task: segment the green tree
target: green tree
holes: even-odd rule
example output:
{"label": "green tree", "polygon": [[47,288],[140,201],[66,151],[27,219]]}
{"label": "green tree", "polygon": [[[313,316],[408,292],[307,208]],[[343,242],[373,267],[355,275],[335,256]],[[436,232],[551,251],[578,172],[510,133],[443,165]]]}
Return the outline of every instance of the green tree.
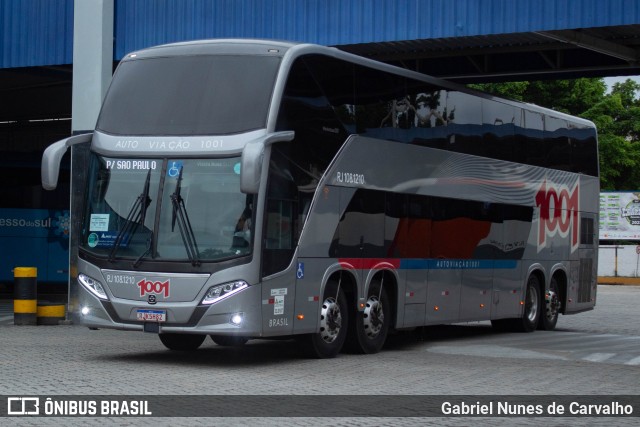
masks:
{"label": "green tree", "polygon": [[637,93],[640,85],[629,79],[624,82],[615,84],[610,94],[605,96],[591,107],[579,115],[594,122],[598,129],[600,152],[600,164],[601,186],[602,190],[636,190],[640,188],[640,103],[637,98]]}

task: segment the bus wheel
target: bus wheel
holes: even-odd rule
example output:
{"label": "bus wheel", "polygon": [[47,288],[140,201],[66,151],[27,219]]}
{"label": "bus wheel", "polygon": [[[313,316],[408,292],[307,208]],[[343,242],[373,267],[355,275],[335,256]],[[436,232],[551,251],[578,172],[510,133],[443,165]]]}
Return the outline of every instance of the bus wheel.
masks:
{"label": "bus wheel", "polygon": [[528,279],[524,304],[524,311],[521,318],[491,320],[492,325],[495,329],[505,331],[530,332],[536,329],[539,321],[540,313],[540,285],[539,280],[536,275],[531,275]]}
{"label": "bus wheel", "polygon": [[244,345],[248,340],[248,338],[240,336],[230,336],[214,335],[210,335],[210,336],[214,343],[220,346],[230,346],[235,347]]}
{"label": "bus wheel", "polygon": [[557,281],[554,276],[551,280],[549,290],[545,297],[545,302],[538,326],[538,329],[545,330],[551,330],[555,329],[561,307],[559,288]]}
{"label": "bus wheel", "polygon": [[367,354],[371,354],[379,352],[382,348],[385,342],[389,328],[389,323],[391,318],[390,309],[390,303],[385,289],[379,281],[377,283],[373,283],[369,290],[364,311],[356,313],[355,332],[355,337],[357,341],[356,351]]}
{"label": "bus wheel", "polygon": [[207,335],[180,334],[172,333],[160,333],[159,337],[162,343],[170,350],[183,351],[192,351],[197,349],[203,342]]}
{"label": "bus wheel", "polygon": [[304,344],[311,357],[319,358],[331,358],[336,356],[340,351],[345,341],[348,325],[347,302],[345,295],[342,289],[338,289],[338,282],[329,282],[326,288],[320,314],[320,328],[319,332],[307,335],[303,337]]}
{"label": "bus wheel", "polygon": [[536,275],[531,275],[529,278],[527,283],[526,294],[524,302],[524,311],[521,319],[517,319],[514,325],[516,331],[525,332],[530,332],[536,329],[539,319],[541,310],[540,307],[540,282]]}

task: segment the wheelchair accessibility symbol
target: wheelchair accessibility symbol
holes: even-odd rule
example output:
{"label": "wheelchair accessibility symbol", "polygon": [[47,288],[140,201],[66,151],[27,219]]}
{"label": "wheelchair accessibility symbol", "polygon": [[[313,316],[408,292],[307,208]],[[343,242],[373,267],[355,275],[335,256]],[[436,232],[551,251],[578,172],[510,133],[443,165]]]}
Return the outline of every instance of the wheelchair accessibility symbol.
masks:
{"label": "wheelchair accessibility symbol", "polygon": [[296,275],[298,279],[302,279],[304,276],[304,263],[300,262],[298,262],[297,265],[297,270]]}
{"label": "wheelchair accessibility symbol", "polygon": [[182,162],[178,161],[171,161],[170,163],[170,167],[168,168],[167,173],[169,177],[178,177],[180,170],[182,167]]}

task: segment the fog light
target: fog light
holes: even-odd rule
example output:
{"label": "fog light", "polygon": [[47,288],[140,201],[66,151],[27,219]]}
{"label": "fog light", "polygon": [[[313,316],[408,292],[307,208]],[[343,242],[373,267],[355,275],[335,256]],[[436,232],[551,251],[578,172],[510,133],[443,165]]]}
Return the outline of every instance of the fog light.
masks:
{"label": "fog light", "polygon": [[238,314],[234,314],[231,318],[230,321],[232,324],[237,326],[241,324],[243,320],[243,313],[236,313]]}
{"label": "fog light", "polygon": [[90,313],[90,309],[87,307],[82,307],[81,312],[81,314],[86,316],[87,315]]}

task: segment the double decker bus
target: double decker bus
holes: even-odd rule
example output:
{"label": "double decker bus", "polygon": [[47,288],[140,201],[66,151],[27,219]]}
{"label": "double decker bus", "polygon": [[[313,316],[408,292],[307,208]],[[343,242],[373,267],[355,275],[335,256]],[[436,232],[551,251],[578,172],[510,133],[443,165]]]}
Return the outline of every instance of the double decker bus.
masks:
{"label": "double decker bus", "polygon": [[253,338],[296,337],[315,357],[333,357],[343,349],[371,354],[380,351],[389,333],[427,325],[489,320],[496,328],[528,331],[554,328],[559,316],[592,309],[595,304],[599,186],[596,130],[591,122],[531,105],[495,98],[454,84],[317,45],[250,40],[210,40],[165,45],[131,53],[122,60],[115,73],[93,133],[74,136],[51,145],[43,155],[43,187],[56,187],[58,158],[72,145],[72,230],[77,242],[75,308],[81,323],[93,328],[109,328],[156,333],[169,350],[195,350],[209,336],[219,345],[240,345]]}

